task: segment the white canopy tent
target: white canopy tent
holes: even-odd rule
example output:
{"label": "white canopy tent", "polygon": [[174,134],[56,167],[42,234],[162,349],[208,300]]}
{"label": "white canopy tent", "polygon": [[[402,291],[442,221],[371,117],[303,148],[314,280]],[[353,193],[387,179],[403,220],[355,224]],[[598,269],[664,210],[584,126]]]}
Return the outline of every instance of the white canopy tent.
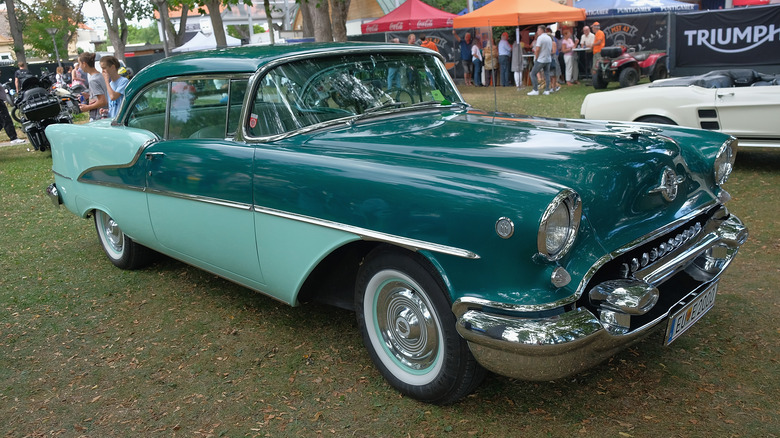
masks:
{"label": "white canopy tent", "polygon": [[[198,32],[195,36],[182,46],[173,49],[172,52],[181,53],[185,52],[215,49],[217,45],[215,37],[213,33],[207,35],[202,32]],[[240,46],[241,42],[239,39],[226,35],[227,46]]]}

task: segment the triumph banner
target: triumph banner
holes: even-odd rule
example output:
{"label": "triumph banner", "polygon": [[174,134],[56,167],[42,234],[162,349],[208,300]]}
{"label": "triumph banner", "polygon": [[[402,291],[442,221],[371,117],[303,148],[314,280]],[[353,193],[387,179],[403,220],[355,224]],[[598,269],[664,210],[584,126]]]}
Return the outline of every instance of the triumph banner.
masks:
{"label": "triumph banner", "polygon": [[624,46],[634,48],[638,51],[657,50],[666,50],[668,38],[668,16],[665,12],[660,14],[648,14],[629,16],[620,16],[599,18],[602,30],[605,34],[607,46]]}
{"label": "triumph banner", "polygon": [[780,6],[766,6],[677,15],[674,32],[675,62],[676,67],[699,67],[706,66],[724,68],[737,66],[743,67],[780,64]]}

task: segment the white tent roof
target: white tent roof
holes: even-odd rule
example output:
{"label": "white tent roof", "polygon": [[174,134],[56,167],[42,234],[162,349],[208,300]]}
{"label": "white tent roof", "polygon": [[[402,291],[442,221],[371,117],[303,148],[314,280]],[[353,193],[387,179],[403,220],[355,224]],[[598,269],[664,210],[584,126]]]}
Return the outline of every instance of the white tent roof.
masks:
{"label": "white tent roof", "polygon": [[[207,35],[199,31],[195,36],[182,46],[173,49],[172,51],[177,53],[195,51],[213,49],[217,48],[216,40],[213,33]],[[240,46],[241,42],[239,39],[226,35],[227,46]]]}

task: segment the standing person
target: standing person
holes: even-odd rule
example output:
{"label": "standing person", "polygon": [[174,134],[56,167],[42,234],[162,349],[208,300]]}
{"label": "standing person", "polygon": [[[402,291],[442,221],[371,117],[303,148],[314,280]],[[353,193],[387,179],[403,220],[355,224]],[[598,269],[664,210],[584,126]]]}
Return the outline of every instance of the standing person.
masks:
{"label": "standing person", "polygon": [[495,43],[492,37],[489,37],[485,46],[483,55],[485,75],[485,86],[496,86],[497,82],[496,71],[499,67],[498,58],[498,51]]}
{"label": "standing person", "polygon": [[18,138],[14,125],[6,104],[14,105],[10,97],[6,92],[4,87],[0,85],[0,120],[6,133],[9,138],[11,144],[16,144],[25,143],[26,140]]}
{"label": "standing person", "polygon": [[594,71],[598,68],[601,57],[601,50],[605,47],[606,43],[606,38],[604,32],[600,28],[600,23],[595,21],[592,25],[595,32],[594,40],[592,48],[593,50],[593,55],[592,68]]}
{"label": "standing person", "polygon": [[480,38],[475,38],[471,48],[472,58],[472,62],[474,67],[473,76],[473,81],[475,86],[483,86],[482,79],[482,71],[483,59]]}
{"label": "standing person", "polygon": [[472,72],[473,66],[471,60],[472,58],[471,53],[472,37],[470,32],[466,32],[462,40],[454,29],[452,32],[459,45],[461,64],[463,65],[464,73],[464,79],[465,85],[474,85],[472,81]]}
{"label": "standing person", "polygon": [[439,51],[434,41],[430,40],[432,39],[425,35],[421,35],[421,46],[435,51],[439,53]]}
{"label": "standing person", "polygon": [[81,112],[89,111],[90,117],[90,121],[101,119],[100,109],[104,108],[108,108],[108,104],[106,84],[104,78],[95,68],[95,53],[84,52],[79,55],[79,60],[80,66],[88,76],[88,82],[90,98],[89,103],[79,105]]}
{"label": "standing person", "polygon": [[585,49],[580,58],[580,69],[586,77],[590,77],[592,64],[592,59],[593,55],[592,50],[595,39],[595,35],[590,32],[590,26],[583,26],[583,34],[580,40],[580,47]]}
{"label": "standing person", "polygon": [[59,87],[63,87],[67,84],[66,83],[64,68],[60,66],[59,65],[56,69],[55,82],[56,86]]}
{"label": "standing person", "polygon": [[508,32],[503,32],[501,36],[501,40],[499,41],[498,48],[500,71],[501,86],[510,86],[510,72],[511,66],[512,48],[508,41]]}
{"label": "standing person", "polygon": [[565,29],[563,33],[562,48],[561,50],[563,54],[565,69],[565,80],[567,85],[574,85],[576,78],[573,77],[575,61],[573,56],[574,52],[573,50],[576,45],[572,37],[572,33],[571,29]]}
{"label": "standing person", "polygon": [[117,58],[113,56],[103,56],[100,61],[103,78],[108,86],[107,89],[109,99],[108,106],[108,116],[113,119],[117,116],[123,100],[125,89],[129,81],[126,77],[120,75],[118,71],[121,66]]}
{"label": "standing person", "polygon": [[416,38],[415,34],[411,33],[410,33],[407,38],[407,43],[412,45],[416,45]]}
{"label": "standing person", "polygon": [[[397,89],[401,89],[401,75],[399,71],[399,67],[395,62],[388,67],[387,73],[388,84],[387,86],[388,90]],[[390,41],[397,44],[401,42],[399,38],[394,38]]]}
{"label": "standing person", "polygon": [[523,87],[523,72],[524,68],[523,49],[523,43],[520,41],[515,41],[512,46],[512,54],[511,69],[514,74],[514,79],[516,87],[518,91]]}
{"label": "standing person", "polygon": [[534,46],[534,54],[535,62],[533,68],[530,73],[533,90],[526,95],[532,96],[539,95],[537,74],[541,71],[544,71],[545,83],[547,88],[543,94],[550,95],[550,69],[553,40],[545,33],[546,26],[542,25],[537,26],[536,39]]}
{"label": "standing person", "polygon": [[548,87],[550,92],[556,92],[560,90],[558,83],[559,78],[561,74],[561,67],[558,61],[559,47],[557,43],[557,39],[554,37],[550,28],[547,28],[546,33],[551,38],[552,44],[551,54],[550,71],[551,80],[550,81],[550,87]]}
{"label": "standing person", "polygon": [[74,85],[80,84],[86,87],[88,86],[84,76],[84,74],[80,67],[79,61],[73,63],[73,68],[71,72],[71,86],[76,86]]}
{"label": "standing person", "polygon": [[31,75],[25,62],[19,62],[18,65],[19,69],[14,73],[15,79],[15,86],[17,94],[20,92],[23,79]]}

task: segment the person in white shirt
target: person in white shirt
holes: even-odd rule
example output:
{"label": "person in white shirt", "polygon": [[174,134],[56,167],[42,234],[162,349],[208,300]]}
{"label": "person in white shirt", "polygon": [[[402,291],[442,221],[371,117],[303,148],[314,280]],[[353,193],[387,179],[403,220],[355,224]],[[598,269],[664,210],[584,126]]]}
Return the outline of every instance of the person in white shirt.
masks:
{"label": "person in white shirt", "polygon": [[508,32],[503,32],[498,46],[501,86],[510,86],[510,74],[511,62],[512,48],[508,41]]}
{"label": "person in white shirt", "polygon": [[553,40],[545,33],[546,25],[538,25],[536,35],[536,40],[534,44],[534,56],[535,60],[534,65],[530,73],[533,90],[526,94],[530,96],[539,95],[537,74],[541,71],[544,71],[545,83],[547,88],[543,93],[545,96],[551,94],[549,89],[551,82],[550,73],[550,69]]}
{"label": "person in white shirt", "polygon": [[589,26],[583,26],[583,34],[580,40],[580,47],[586,49],[583,53],[584,56],[580,56],[579,60],[580,62],[580,69],[586,77],[590,77],[593,55],[592,50],[595,40],[595,34],[591,33]]}

